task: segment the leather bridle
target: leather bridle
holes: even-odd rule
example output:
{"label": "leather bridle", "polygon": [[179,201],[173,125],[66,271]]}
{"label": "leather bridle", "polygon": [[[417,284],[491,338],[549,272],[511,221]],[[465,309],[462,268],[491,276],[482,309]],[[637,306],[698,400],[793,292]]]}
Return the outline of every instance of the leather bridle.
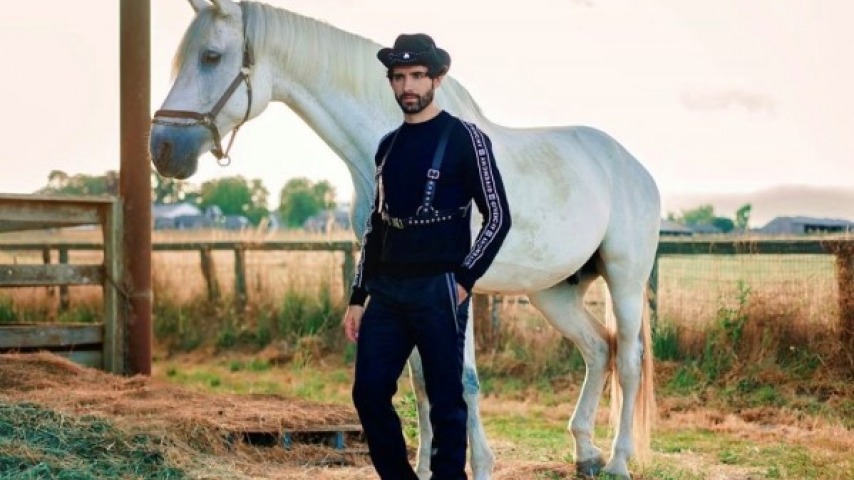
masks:
{"label": "leather bridle", "polygon": [[[184,110],[174,110],[162,109],[155,112],[151,122],[155,124],[180,127],[203,126],[211,131],[214,142],[214,147],[211,151],[220,165],[227,166],[231,161],[229,153],[238,130],[248,120],[252,105],[252,91],[250,79],[251,69],[254,62],[254,56],[252,47],[246,34],[246,11],[241,1],[241,8],[243,15],[243,59],[241,68],[232,82],[210,111],[206,113]],[[222,149],[220,133],[216,125],[216,117],[242,82],[245,83],[248,99],[246,111],[242,120],[233,130],[226,149]],[[194,120],[194,122],[177,122],[169,119],[187,119]]]}

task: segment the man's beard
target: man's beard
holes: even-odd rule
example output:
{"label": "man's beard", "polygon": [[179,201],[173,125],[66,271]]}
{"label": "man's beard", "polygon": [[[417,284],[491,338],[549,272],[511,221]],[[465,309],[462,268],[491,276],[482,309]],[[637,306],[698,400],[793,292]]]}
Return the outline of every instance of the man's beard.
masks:
{"label": "man's beard", "polygon": [[[434,96],[434,89],[432,88],[423,95],[424,96],[409,94],[402,94],[396,98],[399,105],[405,114],[415,114],[419,113],[432,103]],[[418,100],[414,103],[404,103],[403,96],[416,96]]]}

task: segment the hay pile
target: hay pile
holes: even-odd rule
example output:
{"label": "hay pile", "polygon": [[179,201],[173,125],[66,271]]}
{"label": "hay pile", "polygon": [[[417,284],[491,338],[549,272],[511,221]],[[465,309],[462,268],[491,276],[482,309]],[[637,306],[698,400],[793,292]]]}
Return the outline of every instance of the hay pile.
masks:
{"label": "hay pile", "polygon": [[57,356],[44,352],[35,354],[0,354],[0,398],[8,402],[30,402],[71,413],[108,416],[121,425],[147,431],[167,431],[191,439],[199,429],[229,432],[281,431],[323,425],[356,424],[358,420],[353,409],[336,405],[328,405],[274,395],[248,394],[238,395],[199,393],[141,376],[126,378],[83,367]]}
{"label": "hay pile", "polygon": [[72,479],[145,478],[169,480],[184,479],[186,474],[180,469],[169,465],[160,446],[155,438],[143,434],[130,435],[116,428],[104,419],[90,416],[77,417],[65,415],[31,403],[9,404],[0,402],[0,478],[27,480],[53,478]]}

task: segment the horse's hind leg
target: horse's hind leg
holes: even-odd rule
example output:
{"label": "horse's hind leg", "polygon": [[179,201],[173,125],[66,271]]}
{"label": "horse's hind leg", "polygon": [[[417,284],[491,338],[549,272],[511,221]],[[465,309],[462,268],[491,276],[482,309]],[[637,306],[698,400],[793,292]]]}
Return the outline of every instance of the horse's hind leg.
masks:
{"label": "horse's hind leg", "polygon": [[[466,328],[463,373],[464,396],[468,409],[467,425],[470,453],[470,463],[474,480],[489,480],[494,464],[494,455],[489,446],[480,416],[479,405],[480,386],[476,368],[472,308],[470,303],[469,312],[469,320]],[[409,360],[410,378],[415,392],[419,426],[419,444],[417,456],[416,473],[420,479],[427,480],[431,477],[430,463],[433,433],[429,418],[430,407],[426,392],[420,356],[415,349]]]}
{"label": "horse's hind leg", "polygon": [[644,304],[645,278],[640,278],[636,275],[633,281],[630,272],[622,272],[610,264],[606,269],[609,289],[611,294],[616,322],[616,367],[619,384],[622,394],[622,404],[619,414],[619,423],[612,447],[611,457],[604,470],[622,479],[629,479],[628,460],[635,453],[633,441],[634,416],[638,394],[641,384],[643,348],[641,333]]}
{"label": "horse's hind leg", "polygon": [[409,369],[410,379],[413,389],[416,401],[416,406],[417,418],[419,426],[419,444],[417,452],[416,467],[415,471],[420,480],[429,480],[431,475],[430,466],[431,453],[433,433],[429,416],[430,410],[430,406],[426,391],[426,387],[421,359],[417,349],[414,349],[409,359]]}
{"label": "horse's hind leg", "polygon": [[577,347],[585,360],[586,374],[579,399],[569,425],[575,444],[575,460],[578,475],[596,475],[605,463],[602,451],[593,444],[594,425],[599,402],[608,377],[610,356],[607,332],[603,324],[588,311],[583,302],[584,293],[595,278],[585,278],[577,285],[562,283],[543,291],[529,294],[532,304],[540,310],[547,320]]}

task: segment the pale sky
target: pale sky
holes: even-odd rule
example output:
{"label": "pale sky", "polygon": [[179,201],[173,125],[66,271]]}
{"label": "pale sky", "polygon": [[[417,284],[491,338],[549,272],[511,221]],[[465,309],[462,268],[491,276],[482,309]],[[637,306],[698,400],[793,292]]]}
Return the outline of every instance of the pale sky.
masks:
{"label": "pale sky", "polygon": [[[660,185],[667,212],[669,199],[683,194],[744,193],[785,184],[854,190],[854,67],[853,0],[527,0],[523,2],[372,0],[268,0],[269,4],[288,8],[390,46],[398,33],[427,32],[453,56],[451,75],[462,82],[492,121],[510,126],[591,125],[612,134],[646,165]],[[119,168],[119,1],[50,1],[9,3],[0,17],[0,61],[6,67],[0,80],[5,102],[0,128],[3,150],[0,171],[0,192],[28,193],[46,184],[49,171],[96,174]],[[242,129],[232,152],[233,165],[222,169],[206,154],[192,183],[223,176],[262,178],[274,201],[287,179],[298,176],[331,180],[343,202],[352,194],[351,181],[342,161],[285,106],[277,103]],[[152,0],[152,112],[158,108],[170,87],[170,60],[194,12],[185,0]]]}

